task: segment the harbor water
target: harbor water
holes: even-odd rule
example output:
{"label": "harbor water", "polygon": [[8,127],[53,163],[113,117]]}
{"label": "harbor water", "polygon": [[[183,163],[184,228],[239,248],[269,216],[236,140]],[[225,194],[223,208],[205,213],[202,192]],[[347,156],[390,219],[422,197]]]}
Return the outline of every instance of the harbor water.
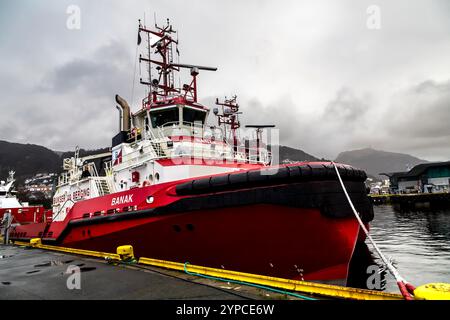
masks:
{"label": "harbor water", "polygon": [[[450,283],[450,210],[434,212],[396,212],[393,207],[388,205],[374,206],[375,217],[371,224],[371,234],[385,256],[392,258],[401,275],[408,281],[416,286],[433,282],[445,282]],[[397,286],[392,276],[386,275],[385,291],[398,292]],[[369,249],[375,257],[375,252],[369,243]],[[380,259],[376,259],[376,263],[380,263]]]}

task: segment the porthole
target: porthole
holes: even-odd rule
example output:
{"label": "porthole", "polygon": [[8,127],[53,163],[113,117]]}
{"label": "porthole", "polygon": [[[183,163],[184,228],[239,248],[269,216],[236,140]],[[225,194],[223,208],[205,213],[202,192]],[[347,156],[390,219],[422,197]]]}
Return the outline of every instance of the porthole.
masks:
{"label": "porthole", "polygon": [[157,173],[159,172],[155,173],[155,180],[158,181],[159,181],[160,177],[159,173]]}
{"label": "porthole", "polygon": [[188,231],[193,231],[194,229],[194,225],[190,224],[187,224],[186,227]]}
{"label": "porthole", "polygon": [[146,200],[146,201],[148,204],[152,204],[154,201],[154,197],[152,196],[148,196]]}
{"label": "porthole", "polygon": [[178,225],[173,225],[173,228],[175,232],[181,232],[181,227]]}

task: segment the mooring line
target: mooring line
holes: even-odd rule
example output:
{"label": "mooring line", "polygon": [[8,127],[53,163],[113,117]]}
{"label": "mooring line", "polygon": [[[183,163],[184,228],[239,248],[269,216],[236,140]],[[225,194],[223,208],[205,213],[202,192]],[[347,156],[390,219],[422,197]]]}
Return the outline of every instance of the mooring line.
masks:
{"label": "mooring line", "polygon": [[402,277],[398,271],[387,258],[383,254],[374,240],[371,236],[368,231],[355,208],[351,199],[347,191],[340,174],[337,166],[334,162],[330,162],[333,164],[335,170],[341,186],[345,195],[356,218],[361,228],[362,229],[380,257],[397,282],[397,284],[402,295],[406,300],[412,300],[411,294],[413,294],[415,287],[409,283]]}

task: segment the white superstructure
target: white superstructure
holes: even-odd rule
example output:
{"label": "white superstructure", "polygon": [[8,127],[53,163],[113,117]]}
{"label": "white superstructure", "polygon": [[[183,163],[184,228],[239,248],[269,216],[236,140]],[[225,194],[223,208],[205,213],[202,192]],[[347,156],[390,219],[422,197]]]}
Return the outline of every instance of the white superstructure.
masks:
{"label": "white superstructure", "polygon": [[19,202],[15,195],[16,192],[13,190],[13,186],[15,181],[14,176],[15,172],[14,171],[10,171],[8,177],[6,181],[1,181],[0,184],[0,208],[2,209],[6,209],[19,208],[25,206],[27,206],[27,203],[23,203],[23,204]]}

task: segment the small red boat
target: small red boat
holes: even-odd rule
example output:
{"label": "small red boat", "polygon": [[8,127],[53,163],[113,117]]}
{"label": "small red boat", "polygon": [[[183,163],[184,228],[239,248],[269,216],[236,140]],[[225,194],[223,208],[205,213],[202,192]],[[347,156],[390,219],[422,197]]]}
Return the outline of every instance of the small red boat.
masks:
{"label": "small red boat", "polygon": [[[364,241],[364,237],[341,188],[333,165],[328,162],[303,162],[286,165],[274,164],[276,147],[269,148],[263,139],[263,126],[251,126],[256,139],[246,139],[239,135],[239,106],[234,98],[218,102],[213,114],[217,117],[217,125],[206,125],[209,109],[197,101],[197,77],[200,70],[216,70],[213,68],[175,63],[173,47],[179,45],[169,22],[166,26],[150,30],[139,24],[139,44],[143,36],[148,39],[149,56],[140,56],[139,61],[149,64],[149,79],[140,82],[148,87],[149,93],[135,113],[131,112],[128,103],[117,95],[121,119],[120,132],[112,139],[112,153],[82,158],[76,152],[74,157],[64,161],[65,172],[60,176],[54,197],[52,221],[16,226],[11,233],[11,240],[27,240],[40,237],[47,244],[107,252],[115,252],[116,247],[127,244],[132,245],[136,256],[160,259],[279,277],[345,284],[353,252],[358,241]],[[365,186],[366,174],[362,171],[339,163],[338,168],[354,204],[366,225],[373,219],[373,208],[367,196]],[[183,68],[190,69],[191,81],[180,88],[175,87],[174,75]]]}
{"label": "small red boat", "polygon": [[12,219],[12,224],[22,224],[43,222],[51,220],[52,213],[40,205],[38,206],[29,206],[28,203],[22,203],[17,199],[16,195],[16,191],[14,189],[14,185],[15,181],[14,176],[15,172],[10,170],[9,175],[6,181],[0,181],[0,218],[4,216],[5,213],[11,213]]}

